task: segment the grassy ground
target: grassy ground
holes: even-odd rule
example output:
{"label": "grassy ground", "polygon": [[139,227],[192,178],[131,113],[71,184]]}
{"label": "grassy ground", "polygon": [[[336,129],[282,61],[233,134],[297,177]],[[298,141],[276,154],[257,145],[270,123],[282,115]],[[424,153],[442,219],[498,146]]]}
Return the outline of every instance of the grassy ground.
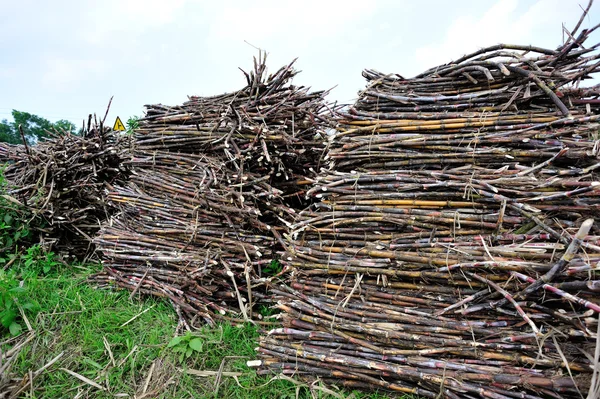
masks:
{"label": "grassy ground", "polygon": [[[100,269],[96,266],[65,266],[40,256],[26,266],[22,262],[7,271],[0,271],[0,288],[6,290],[23,285],[14,292],[23,311],[15,318],[26,335],[29,323],[36,335],[20,353],[11,370],[12,375],[20,378],[36,371],[58,356],[58,360],[36,377],[21,395],[26,398],[221,398],[260,398],[333,397],[380,398],[384,396],[342,392],[332,395],[318,389],[310,390],[292,381],[258,376],[244,365],[246,361],[254,358],[258,334],[257,328],[251,325],[236,327],[225,324],[173,340],[177,319],[171,305],[161,300],[149,298],[129,298],[129,292],[96,289],[85,282],[88,276]],[[5,327],[0,342],[11,335]],[[5,343],[2,349],[6,351],[11,345]],[[219,370],[224,371],[221,376],[217,376]]]}

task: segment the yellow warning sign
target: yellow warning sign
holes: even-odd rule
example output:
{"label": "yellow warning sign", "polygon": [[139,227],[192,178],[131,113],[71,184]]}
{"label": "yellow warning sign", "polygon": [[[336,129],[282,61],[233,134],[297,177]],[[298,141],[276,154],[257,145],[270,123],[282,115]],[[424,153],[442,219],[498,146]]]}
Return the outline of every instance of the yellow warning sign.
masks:
{"label": "yellow warning sign", "polygon": [[126,130],[124,125],[119,117],[117,115],[113,128],[114,131],[124,131]]}

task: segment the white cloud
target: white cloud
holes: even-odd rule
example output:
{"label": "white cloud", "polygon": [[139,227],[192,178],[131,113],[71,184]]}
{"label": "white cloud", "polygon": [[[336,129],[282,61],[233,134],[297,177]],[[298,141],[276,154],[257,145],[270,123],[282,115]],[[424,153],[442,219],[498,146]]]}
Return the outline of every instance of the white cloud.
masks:
{"label": "white cloud", "polygon": [[374,9],[367,2],[334,0],[327,1],[317,0],[310,0],[291,2],[272,0],[260,1],[238,1],[221,8],[216,13],[212,20],[210,33],[211,37],[216,40],[226,39],[256,41],[256,45],[260,46],[262,41],[269,39],[271,40],[283,37],[293,37],[295,42],[309,41],[317,37],[323,41],[323,45],[327,44],[328,35],[338,34],[361,18],[367,17]]}
{"label": "white cloud", "polygon": [[131,42],[136,36],[149,30],[159,28],[174,21],[177,13],[185,4],[187,0],[103,0],[90,5],[86,16],[87,22],[84,29],[83,38],[92,44],[100,44],[108,42],[117,42],[121,39]]}
{"label": "white cloud", "polygon": [[64,92],[75,91],[79,89],[81,83],[92,78],[97,78],[107,72],[108,66],[104,61],[95,59],[77,59],[55,58],[50,58],[45,61],[45,71],[42,76],[42,84],[48,89],[60,92]]}
{"label": "white cloud", "polygon": [[499,0],[481,17],[467,15],[456,20],[449,27],[442,41],[432,42],[432,44],[415,50],[416,65],[423,70],[445,63],[481,48],[500,43],[527,44],[537,34],[537,42],[532,44],[554,48],[561,44],[539,34],[541,29],[553,29],[559,34],[551,36],[553,40],[560,36],[561,23],[566,19],[578,18],[580,9],[573,4],[565,4],[564,0],[538,0],[524,11],[520,13],[518,0]]}

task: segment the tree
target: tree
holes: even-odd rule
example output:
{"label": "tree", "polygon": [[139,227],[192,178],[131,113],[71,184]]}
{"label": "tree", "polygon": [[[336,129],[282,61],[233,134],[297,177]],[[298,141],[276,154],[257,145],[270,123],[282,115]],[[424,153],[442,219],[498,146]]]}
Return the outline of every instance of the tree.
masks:
{"label": "tree", "polygon": [[15,131],[12,126],[6,119],[5,119],[0,122],[0,142],[6,142],[12,144],[17,144],[21,141],[17,133],[15,136]]}
{"label": "tree", "polygon": [[75,124],[70,121],[61,119],[62,120],[59,120],[53,124],[54,129],[62,133],[67,133],[76,134],[77,130]]}
{"label": "tree", "polygon": [[19,128],[20,124],[26,139],[29,144],[35,144],[41,139],[48,137],[48,131],[56,130],[61,133],[67,133],[76,134],[76,128],[74,124],[67,120],[60,120],[53,123],[42,117],[26,112],[14,110],[12,112],[13,122],[9,122],[5,120],[0,121],[0,142],[5,142],[13,144],[18,144],[22,142]]}
{"label": "tree", "polygon": [[16,131],[20,124],[24,132],[27,140],[33,143],[37,142],[38,140],[48,136],[47,131],[52,129],[52,123],[45,118],[25,112],[14,110],[13,109],[12,114],[14,120],[13,127]]}

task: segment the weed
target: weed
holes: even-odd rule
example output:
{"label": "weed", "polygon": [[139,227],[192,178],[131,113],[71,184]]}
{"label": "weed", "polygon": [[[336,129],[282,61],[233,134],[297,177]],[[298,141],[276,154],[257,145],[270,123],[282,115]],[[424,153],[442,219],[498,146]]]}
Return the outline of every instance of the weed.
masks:
{"label": "weed", "polygon": [[136,116],[131,116],[126,122],[126,134],[130,135],[134,133],[135,130],[139,128],[139,121],[140,117]]}
{"label": "weed", "polygon": [[[39,369],[58,355],[64,354],[51,368],[35,379],[29,398],[55,399],[75,396],[99,399],[120,397],[185,398],[261,398],[265,397],[309,399],[313,397],[326,398],[335,397],[290,380],[260,375],[246,366],[246,361],[257,358],[255,350],[260,332],[258,327],[249,323],[237,326],[225,323],[173,338],[177,319],[171,305],[166,301],[154,298],[129,299],[130,292],[97,289],[85,283],[88,276],[101,270],[99,265],[66,265],[58,263],[46,273],[37,274],[41,267],[33,265],[19,276],[14,268],[4,275],[11,278],[10,287],[19,287],[19,278],[26,280],[21,290],[9,295],[17,295],[19,305],[26,300],[37,305],[26,313],[37,336],[22,350],[12,370],[15,375],[20,377]],[[84,383],[65,370],[76,373],[100,385],[102,390]],[[386,396],[355,393],[354,399],[382,399]],[[212,371],[212,375],[198,376],[194,371]],[[230,373],[219,378],[215,375],[220,371]]]}
{"label": "weed", "polygon": [[[96,289],[85,283],[87,276],[98,271],[100,266],[83,266],[73,267],[59,265],[43,275],[29,274],[28,284],[24,286],[25,294],[40,305],[37,314],[31,313],[31,325],[38,335],[21,353],[12,371],[17,375],[27,375],[30,370],[37,370],[57,355],[64,354],[51,370],[36,378],[32,398],[54,398],[71,397],[80,392],[86,398],[113,398],[117,395],[132,397],[147,387],[148,391],[156,390],[155,398],[214,398],[214,377],[197,377],[185,370],[219,370],[222,364],[224,369],[242,373],[237,382],[227,377],[220,384],[219,397],[245,398],[276,397],[294,397],[295,387],[287,381],[269,381],[269,378],[258,376],[245,365],[246,360],[254,358],[258,332],[256,326],[246,325],[239,327],[223,324],[213,328],[205,328],[193,334],[173,338],[177,318],[170,304],[165,301],[152,298],[141,300],[129,300],[129,292]],[[104,388],[100,390],[84,384],[64,370],[69,370],[93,381]],[[161,380],[160,373],[167,375]]]}
{"label": "weed", "polygon": [[28,237],[30,233],[30,231],[22,220],[19,220],[19,215],[13,209],[6,207],[3,216],[0,220],[0,248],[8,249],[15,246],[19,241]]}
{"label": "weed", "polygon": [[68,395],[64,393],[79,386],[78,380],[60,368],[67,369],[93,380],[106,387],[106,392],[102,391],[90,393],[89,397],[112,397],[108,392],[132,394],[140,379],[139,373],[150,366],[153,361],[160,356],[171,335],[176,321],[170,304],[157,300],[129,301],[129,293],[95,289],[84,282],[89,275],[99,271],[99,266],[59,265],[42,275],[27,271],[27,283],[24,287],[27,296],[39,304],[39,311],[31,320],[32,328],[38,332],[32,344],[22,351],[12,371],[19,375],[26,375],[29,371],[38,369],[58,354],[64,354],[52,372],[45,373],[36,380],[36,397],[58,398],[75,396],[75,392]]}
{"label": "weed", "polygon": [[8,272],[0,270],[0,337],[4,337],[7,333],[13,336],[19,335],[23,329],[23,315],[35,311],[37,307],[35,303],[27,296],[27,291],[15,277],[15,273],[10,271]]}
{"label": "weed", "polygon": [[259,305],[257,308],[258,313],[263,317],[266,318],[271,318],[281,312],[274,306]]}
{"label": "weed", "polygon": [[172,348],[173,352],[179,353],[179,363],[183,362],[184,358],[186,359],[190,357],[193,352],[201,353],[203,348],[203,343],[202,339],[193,335],[188,331],[185,335],[181,336],[177,336],[173,337],[167,346],[168,348]]}
{"label": "weed", "polygon": [[273,259],[269,264],[262,269],[262,273],[263,273],[269,276],[274,276],[278,274],[283,270],[283,266],[281,264],[278,259]]}
{"label": "weed", "polygon": [[49,274],[51,270],[55,269],[61,264],[56,258],[54,252],[45,251],[41,246],[36,244],[26,249],[20,257],[21,268],[21,272],[26,275],[32,275]]}
{"label": "weed", "polygon": [[8,194],[9,185],[4,177],[3,168],[0,168],[0,255],[0,266],[4,266],[9,262],[14,262],[14,258],[22,246],[28,244],[28,240],[31,236],[31,231],[29,227],[30,216],[17,199]]}

